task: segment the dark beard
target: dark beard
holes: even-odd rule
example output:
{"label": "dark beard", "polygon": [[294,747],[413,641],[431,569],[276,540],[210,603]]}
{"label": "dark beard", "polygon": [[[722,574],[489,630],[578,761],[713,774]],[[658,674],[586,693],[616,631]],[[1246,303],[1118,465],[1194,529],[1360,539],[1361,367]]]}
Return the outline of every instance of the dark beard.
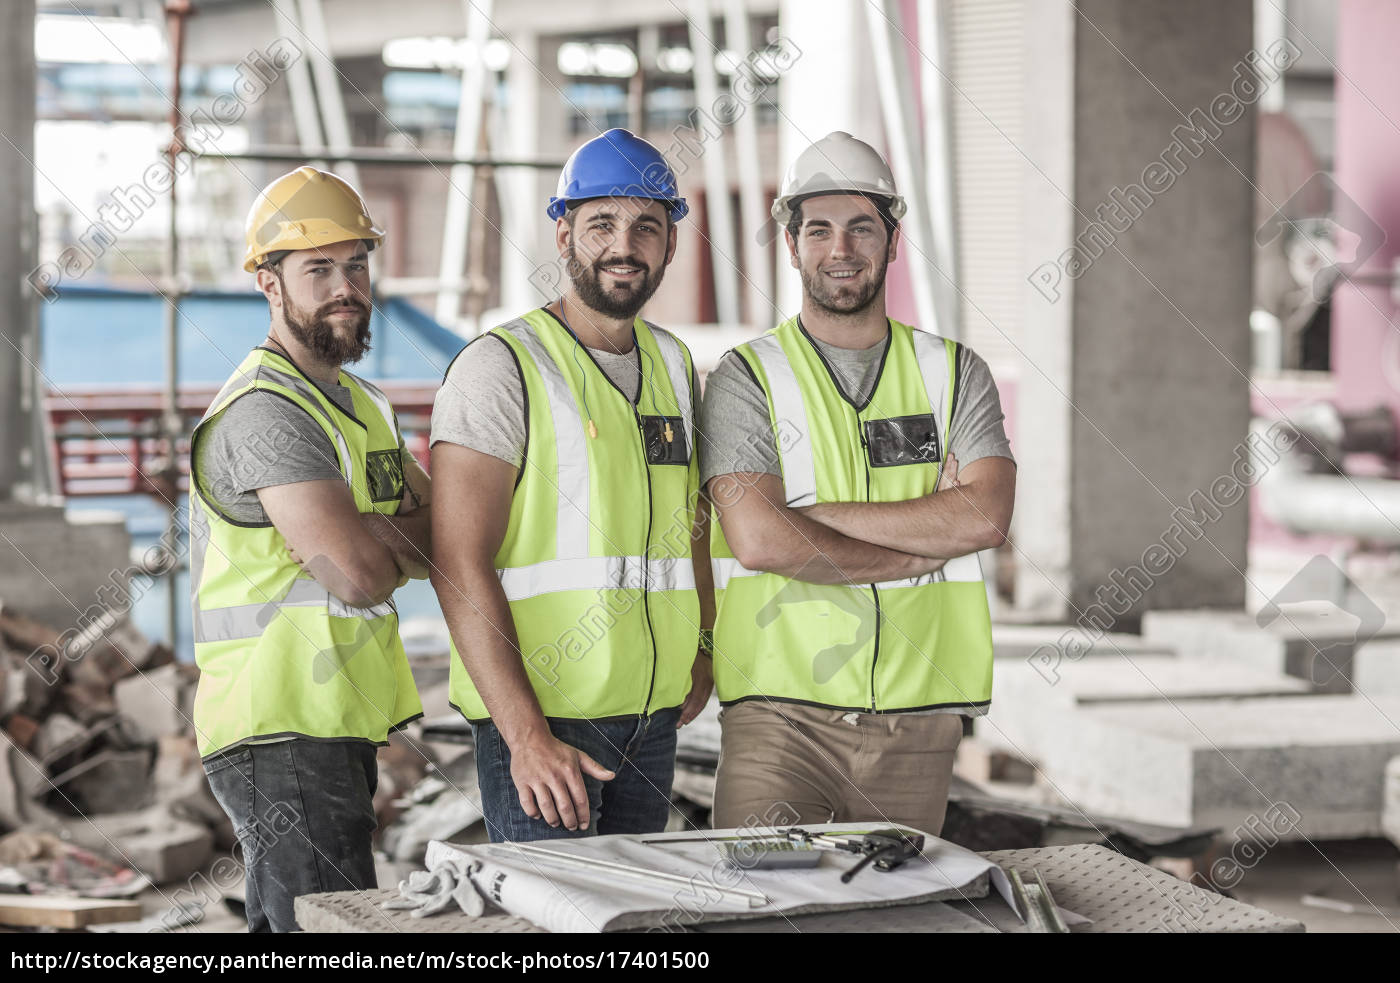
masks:
{"label": "dark beard", "polygon": [[[310,316],[303,317],[288,304],[283,305],[283,317],[292,335],[322,363],[338,365],[351,364],[360,361],[371,348],[370,311],[357,298],[346,301],[333,301],[323,305]],[[329,321],[328,314],[348,306],[360,311],[354,338],[344,339]]]}
{"label": "dark beard", "polygon": [[[647,265],[634,257],[611,258],[605,263],[600,261],[586,267],[576,259],[573,245],[571,243],[566,253],[567,269],[576,293],[585,305],[604,316],[624,320],[633,319],[661,285],[665,269],[664,264],[653,273]],[[601,268],[605,265],[628,265],[646,271],[642,282],[634,287],[619,287],[612,293],[605,291],[601,283]]]}
{"label": "dark beard", "polygon": [[864,313],[872,304],[880,292],[885,282],[888,266],[888,259],[878,270],[865,290],[853,296],[840,296],[842,288],[828,289],[821,273],[817,273],[815,277],[809,277],[805,269],[800,271],[804,291],[818,306],[829,313],[844,317],[852,317]]}

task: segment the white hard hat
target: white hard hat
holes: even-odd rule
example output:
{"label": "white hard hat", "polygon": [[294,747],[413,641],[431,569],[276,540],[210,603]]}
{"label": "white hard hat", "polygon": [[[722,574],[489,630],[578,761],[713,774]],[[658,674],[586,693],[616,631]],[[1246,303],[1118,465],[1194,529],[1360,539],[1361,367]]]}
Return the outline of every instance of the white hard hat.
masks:
{"label": "white hard hat", "polygon": [[809,196],[832,193],[859,193],[889,198],[888,212],[895,221],[900,221],[907,209],[905,201],[897,192],[890,167],[873,147],[845,132],[834,131],[814,143],[801,153],[786,172],[779,194],[771,209],[772,217],[784,227],[790,221],[793,201]]}

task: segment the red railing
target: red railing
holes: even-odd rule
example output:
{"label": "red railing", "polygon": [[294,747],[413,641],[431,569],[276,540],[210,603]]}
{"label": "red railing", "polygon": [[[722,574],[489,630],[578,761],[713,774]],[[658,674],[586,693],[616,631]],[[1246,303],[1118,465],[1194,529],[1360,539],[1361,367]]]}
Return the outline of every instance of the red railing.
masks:
{"label": "red railing", "polygon": [[[165,396],[160,388],[86,387],[49,391],[45,403],[52,425],[53,443],[52,454],[59,492],[65,496],[151,494],[164,499],[173,492],[159,479],[165,468],[163,441],[159,437]],[[407,446],[424,468],[428,467],[429,427],[436,382],[402,382],[380,384],[395,407]],[[183,386],[178,392],[178,404],[187,435],[178,442],[178,492],[183,493],[189,485],[189,434],[219,390],[217,386]]]}

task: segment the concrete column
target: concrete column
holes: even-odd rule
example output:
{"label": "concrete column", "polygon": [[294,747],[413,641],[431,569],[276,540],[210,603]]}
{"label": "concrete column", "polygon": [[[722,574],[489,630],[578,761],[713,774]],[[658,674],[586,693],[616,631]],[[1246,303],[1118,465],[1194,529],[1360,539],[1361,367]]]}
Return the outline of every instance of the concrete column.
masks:
{"label": "concrete column", "polygon": [[129,537],[121,514],[90,513],[79,523],[66,522],[61,508],[33,504],[41,464],[34,459],[43,392],[37,369],[39,352],[38,297],[25,278],[37,263],[37,221],[34,209],[34,136],[36,93],[33,0],[0,3],[0,177],[0,296],[0,595],[6,606],[60,629],[77,626],[93,604],[121,608],[97,592],[101,586],[122,594],[129,578]]}
{"label": "concrete column", "polygon": [[38,297],[25,279],[37,262],[37,221],[34,202],[34,139],[36,88],[34,41],[35,3],[31,0],[0,4],[0,124],[0,229],[5,230],[0,236],[0,500],[31,494],[34,468],[32,441],[34,414],[41,397],[29,360],[38,361]]}
{"label": "concrete column", "polygon": [[1146,609],[1243,606],[1248,499],[1225,487],[1247,435],[1255,99],[1231,95],[1252,43],[1252,5],[1201,0],[1079,0],[1072,4],[1027,3],[1029,57],[1025,203],[1028,284],[1025,341],[1014,443],[1020,462],[1015,528],[1018,608],[1057,620],[1074,621],[1089,613],[1130,628]]}

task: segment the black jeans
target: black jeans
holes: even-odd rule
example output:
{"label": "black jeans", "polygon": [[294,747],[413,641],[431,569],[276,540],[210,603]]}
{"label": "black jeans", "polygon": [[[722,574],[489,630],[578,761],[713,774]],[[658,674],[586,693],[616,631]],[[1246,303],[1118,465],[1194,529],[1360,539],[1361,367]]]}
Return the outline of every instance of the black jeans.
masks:
{"label": "black jeans", "polygon": [[299,895],[333,891],[374,889],[377,885],[371,841],[377,823],[371,801],[377,785],[376,747],[365,742],[294,739],[275,743],[239,747],[205,761],[204,768],[214,795],[233,823],[245,866],[246,912],[250,932],[280,932],[297,931],[292,902]]}

